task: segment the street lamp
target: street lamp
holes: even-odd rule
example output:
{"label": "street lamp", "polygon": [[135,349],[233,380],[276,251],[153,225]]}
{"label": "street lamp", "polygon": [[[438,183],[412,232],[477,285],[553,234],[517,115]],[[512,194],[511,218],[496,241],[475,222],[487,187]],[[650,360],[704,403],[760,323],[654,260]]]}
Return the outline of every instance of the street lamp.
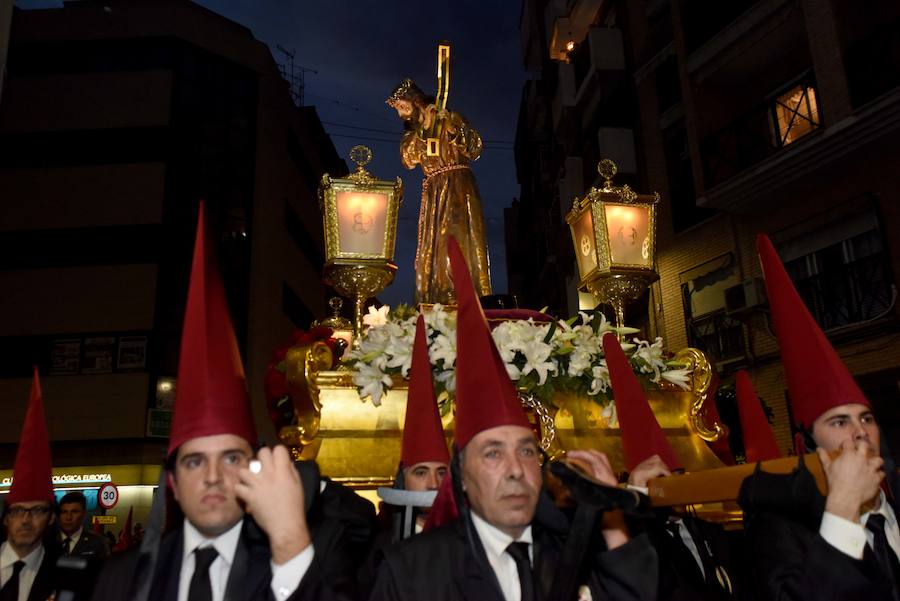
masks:
{"label": "street lamp", "polygon": [[566,219],[571,231],[580,278],[579,290],[591,292],[598,301],[612,305],[616,313],[616,326],[623,326],[626,302],[637,298],[648,286],[659,278],[655,270],[655,247],[656,211],[660,194],[646,195],[636,193],[627,186],[613,186],[612,179],[618,170],[615,163],[607,158],[598,164],[598,171],[604,179],[603,187],[599,189],[592,187],[583,199],[576,199]]}
{"label": "street lamp", "polygon": [[362,315],[365,301],[383,290],[393,280],[397,267],[393,262],[394,257],[398,211],[403,195],[402,182],[398,176],[395,182],[380,180],[371,175],[365,168],[372,158],[372,151],[363,145],[351,148],[350,157],[357,165],[356,170],[345,178],[333,178],[325,173],[319,187],[319,201],[323,216],[326,252],[324,280],[342,295],[355,299],[355,341],[359,340],[362,327]]}

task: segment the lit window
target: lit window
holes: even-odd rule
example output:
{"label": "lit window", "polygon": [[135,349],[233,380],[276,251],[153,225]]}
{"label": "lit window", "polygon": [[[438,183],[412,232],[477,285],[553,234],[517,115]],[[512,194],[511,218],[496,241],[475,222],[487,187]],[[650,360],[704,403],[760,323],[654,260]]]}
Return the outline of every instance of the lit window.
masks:
{"label": "lit window", "polygon": [[784,146],[793,142],[806,135],[819,127],[819,121],[815,89],[807,85],[798,85],[777,98],[773,106],[774,132],[778,146]]}

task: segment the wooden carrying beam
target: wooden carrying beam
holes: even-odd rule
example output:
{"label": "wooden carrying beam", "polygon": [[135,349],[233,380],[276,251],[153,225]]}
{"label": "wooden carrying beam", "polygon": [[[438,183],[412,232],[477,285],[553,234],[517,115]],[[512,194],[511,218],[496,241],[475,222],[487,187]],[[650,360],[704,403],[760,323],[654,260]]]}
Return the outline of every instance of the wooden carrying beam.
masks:
{"label": "wooden carrying beam", "polygon": [[[736,501],[742,481],[756,470],[757,463],[752,463],[653,479],[648,482],[648,492],[652,505],[656,507],[681,506]],[[777,474],[787,474],[798,468],[799,457],[788,457],[762,462],[760,466],[762,471]],[[822,494],[827,494],[827,484],[821,463],[815,452],[804,456],[805,465],[815,479],[818,487]]]}

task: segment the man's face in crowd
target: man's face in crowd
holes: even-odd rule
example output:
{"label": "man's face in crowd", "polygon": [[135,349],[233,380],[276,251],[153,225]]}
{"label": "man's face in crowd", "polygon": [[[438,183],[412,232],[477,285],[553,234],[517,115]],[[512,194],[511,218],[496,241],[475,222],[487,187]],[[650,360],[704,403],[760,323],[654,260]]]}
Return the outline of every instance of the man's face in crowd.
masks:
{"label": "man's face in crowd", "polygon": [[845,440],[851,440],[855,443],[865,441],[877,454],[880,450],[880,432],[871,409],[864,405],[855,403],[835,407],[825,412],[813,423],[812,434],[817,445],[824,450],[830,452],[838,449]]}
{"label": "man's face in crowd", "polygon": [[405,489],[412,491],[424,491],[437,490],[443,478],[447,471],[447,464],[439,462],[420,462],[408,468],[404,468],[404,475]]}
{"label": "man's face in crowd", "polygon": [[482,519],[517,539],[532,521],[541,487],[540,453],[531,430],[520,426],[507,425],[488,429],[474,436],[465,447],[462,459],[462,483],[471,507]]}
{"label": "man's face in crowd", "polygon": [[10,506],[4,518],[4,522],[8,535],[7,540],[20,557],[24,557],[38,546],[48,526],[53,523],[55,517],[49,503],[45,501],[28,502],[16,503]]}
{"label": "man's face in crowd", "polygon": [[204,536],[211,537],[217,536],[227,531],[243,517],[244,512],[235,492],[235,485],[239,482],[238,473],[241,468],[247,467],[252,456],[251,445],[243,438],[229,434],[223,434],[192,439],[179,446],[172,481],[173,493],[186,517]]}
{"label": "man's face in crowd", "polygon": [[86,512],[85,507],[79,502],[61,504],[59,516],[60,528],[64,534],[69,535],[73,534],[82,526]]}

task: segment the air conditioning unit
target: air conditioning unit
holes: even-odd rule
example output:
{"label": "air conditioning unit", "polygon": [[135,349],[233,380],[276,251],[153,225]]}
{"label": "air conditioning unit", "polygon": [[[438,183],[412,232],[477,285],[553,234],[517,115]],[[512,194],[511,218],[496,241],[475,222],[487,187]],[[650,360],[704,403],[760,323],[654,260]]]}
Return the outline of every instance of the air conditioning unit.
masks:
{"label": "air conditioning unit", "polygon": [[724,293],[726,314],[731,315],[735,315],[740,314],[767,304],[767,300],[763,278],[749,278],[738,284],[725,289]]}

